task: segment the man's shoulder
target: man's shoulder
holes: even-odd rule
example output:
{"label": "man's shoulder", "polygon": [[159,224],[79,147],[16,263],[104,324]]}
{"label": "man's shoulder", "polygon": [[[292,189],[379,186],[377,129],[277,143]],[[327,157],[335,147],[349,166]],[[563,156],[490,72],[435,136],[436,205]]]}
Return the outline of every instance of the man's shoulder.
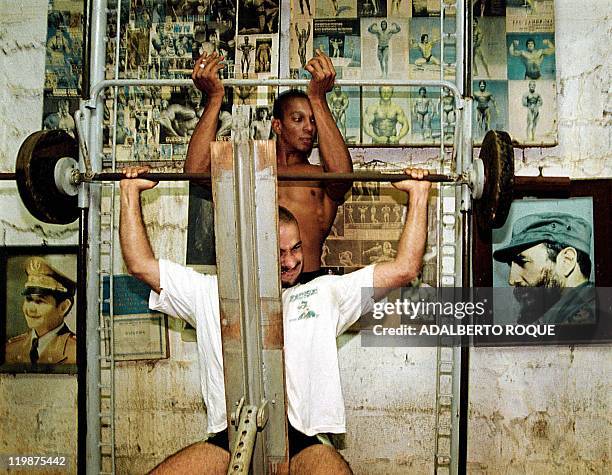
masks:
{"label": "man's shoulder", "polygon": [[284,171],[297,172],[307,172],[318,173],[323,171],[323,167],[320,165],[316,165],[308,162],[299,163],[290,165],[283,167],[278,167]]}
{"label": "man's shoulder", "polygon": [[26,340],[29,336],[29,332],[26,332],[13,337],[9,338],[6,345],[7,349],[8,348],[10,344],[11,346],[16,345]]}

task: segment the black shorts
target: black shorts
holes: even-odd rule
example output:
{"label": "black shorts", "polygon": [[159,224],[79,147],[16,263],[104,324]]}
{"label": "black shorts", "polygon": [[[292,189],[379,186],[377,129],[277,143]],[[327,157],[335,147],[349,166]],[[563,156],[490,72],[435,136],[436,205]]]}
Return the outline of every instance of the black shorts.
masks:
{"label": "black shorts", "polygon": [[[302,450],[310,446],[323,443],[315,436],[308,436],[298,431],[290,424],[288,424],[289,456],[291,458],[298,454]],[[230,452],[229,445],[228,430],[226,429],[221,432],[217,433],[213,436],[205,441]]]}

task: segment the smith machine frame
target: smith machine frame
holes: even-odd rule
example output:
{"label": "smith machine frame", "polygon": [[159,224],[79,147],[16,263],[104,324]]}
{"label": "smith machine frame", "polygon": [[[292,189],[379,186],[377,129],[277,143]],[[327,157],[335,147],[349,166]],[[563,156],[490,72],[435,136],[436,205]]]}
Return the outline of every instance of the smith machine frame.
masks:
{"label": "smith machine frame", "polygon": [[[268,231],[276,228],[276,163],[273,144],[266,142],[213,143],[213,191],[215,198],[215,222],[217,245],[227,403],[231,446],[245,448],[242,452],[234,451],[230,473],[248,473],[252,449],[252,471],[257,474],[282,473],[287,465],[286,416],[282,345],[282,316],[279,279],[277,235]],[[81,315],[87,315],[79,325],[79,359],[78,464],[80,473],[115,473],[114,376],[112,294],[114,209],[102,209],[103,188],[107,188],[113,204],[115,189],[113,182],[85,183],[79,185],[79,273]],[[441,139],[439,165],[442,172],[462,174],[472,166],[470,66],[471,54],[470,8],[467,0],[440,0],[441,58],[447,45],[456,50],[456,63],[441,63],[439,80],[337,80],[338,85],[429,86],[450,91],[455,96],[456,118],[451,160],[447,159],[449,148]],[[105,80],[107,0],[88,0],[86,24],[90,32],[87,51],[85,91],[76,119],[81,147],[79,166],[81,173],[102,171],[103,91],[114,87],[116,101],[118,86],[188,86],[190,80],[119,80],[118,65],[113,80]],[[467,436],[467,379],[468,349],[440,345],[437,355],[435,472],[452,474],[465,472]],[[440,227],[437,246],[439,253],[438,286],[470,286],[470,198],[468,185],[441,188],[437,215]],[[225,80],[225,86],[305,86],[306,80]],[[281,1],[280,57],[289,57],[289,1]],[[110,316],[101,317],[101,276],[108,276],[111,288]],[[222,262],[237,262],[239,280],[235,280],[236,268],[227,274]],[[112,166],[114,170],[116,130],[112,128]],[[449,80],[445,75],[446,68],[453,68],[457,79]],[[288,77],[288,63],[280,66],[280,77]],[[453,252],[445,252],[445,265],[441,258],[443,249],[452,248]],[[454,22],[454,31],[446,31],[451,18]],[[250,444],[258,430],[262,430],[254,445]],[[121,16],[117,15],[117,35]]]}

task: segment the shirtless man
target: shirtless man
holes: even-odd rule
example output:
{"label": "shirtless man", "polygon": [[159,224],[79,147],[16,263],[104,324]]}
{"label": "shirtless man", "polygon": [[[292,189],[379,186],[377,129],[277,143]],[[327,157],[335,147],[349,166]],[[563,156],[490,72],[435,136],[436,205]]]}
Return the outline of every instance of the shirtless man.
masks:
{"label": "shirtless man", "polygon": [[271,62],[271,45],[267,42],[261,42],[257,47],[256,58],[256,63],[258,67],[256,72],[270,72]]}
{"label": "shirtless man", "polygon": [[433,112],[433,107],[431,99],[427,97],[427,91],[425,87],[421,87],[419,90],[419,96],[415,101],[413,111],[421,130],[421,132],[423,139],[432,137],[431,123]]}
{"label": "shirtless man", "polygon": [[450,89],[444,87],[444,94],[441,99],[442,107],[442,116],[443,114],[442,122],[445,127],[445,140],[452,139],[454,135],[456,122],[455,117],[455,98]]}
{"label": "shirtless man", "polygon": [[477,59],[481,62],[484,67],[487,77],[490,77],[489,69],[482,50],[483,34],[478,24],[478,19],[474,17],[473,24],[473,55],[474,59],[473,63],[474,75],[477,76],[478,72]]}
{"label": "shirtless man", "polygon": [[393,261],[397,253],[393,248],[391,242],[387,241],[383,243],[378,242],[371,248],[363,251],[363,255],[369,258],[370,263],[389,262]]}
{"label": "shirtless man", "polygon": [[396,23],[392,23],[391,28],[388,29],[388,25],[386,20],[381,20],[380,27],[375,23],[369,26],[368,32],[375,35],[378,40],[377,56],[383,77],[388,77],[389,48],[389,43],[392,36],[400,32],[401,28]]}
{"label": "shirtless man", "polygon": [[[318,51],[306,65],[306,69],[312,76],[306,93],[290,90],[278,96],[274,104],[272,128],[277,137],[276,148],[278,171],[315,172],[352,172],[353,168],[348,150],[327,104],[326,93],[332,89],[335,78],[335,70],[329,57]],[[344,201],[344,195],[350,189],[351,183],[324,183],[314,182],[278,182],[278,203],[294,213],[302,231],[304,259],[304,271],[310,274],[306,279],[319,272],[322,245],[330,230],[336,215],[338,206]],[[224,87],[218,73],[224,66],[221,62],[222,58],[213,53],[202,55],[196,62],[192,76],[195,85],[206,93],[208,100],[203,114],[189,144],[185,168],[185,172],[210,172],[210,142],[214,141],[217,119],[224,95]],[[322,166],[312,165],[307,161],[317,137]]]}
{"label": "shirtless man", "polygon": [[366,216],[367,206],[359,206],[358,208],[360,215],[360,221],[361,223],[365,223],[366,221]]}
{"label": "shirtless man", "polygon": [[474,99],[476,100],[477,116],[477,121],[481,132],[484,133],[491,129],[491,114],[490,105],[492,105],[496,114],[497,110],[497,106],[493,94],[486,90],[487,85],[486,81],[482,80],[479,83],[479,91],[474,92]]}
{"label": "shirtless man", "polygon": [[306,52],[308,39],[310,38],[310,21],[307,24],[307,29],[302,28],[300,32],[297,24],[294,25],[295,29],[296,36],[298,44],[298,54],[300,59],[301,67],[305,69],[306,61]]}
{"label": "shirtless man", "polygon": [[402,2],[402,0],[394,0],[392,1],[391,10],[391,17],[394,13],[399,15],[400,11],[400,7]]}
{"label": "shirtless man", "polygon": [[256,119],[252,121],[251,126],[251,135],[254,140],[267,140],[270,138],[271,126],[271,121],[268,116],[269,112],[267,108],[263,107],[259,107],[256,111]]}
{"label": "shirtless man", "polygon": [[304,1],[306,4],[308,12],[308,16],[312,16],[310,4],[310,0],[299,0],[299,6],[301,13],[302,16],[306,15],[305,14],[304,7]]}
{"label": "shirtless man", "polygon": [[254,46],[249,43],[249,37],[245,35],[243,44],[238,45],[238,49],[242,52],[241,63],[241,73],[244,75],[249,73],[251,59],[250,55],[254,48]]}
{"label": "shirtless man", "polygon": [[415,65],[420,69],[424,69],[424,65],[427,64],[439,65],[440,63],[438,59],[433,56],[432,51],[434,44],[440,40],[437,38],[430,41],[428,34],[422,34],[420,40],[421,41],[417,43],[414,39],[411,39],[411,48],[417,48],[420,50],[422,57],[415,60]]}
{"label": "shirtless man", "polygon": [[187,97],[185,105],[179,104],[173,104],[167,105],[167,101],[162,101],[162,109],[160,112],[159,125],[164,129],[166,136],[175,137],[185,137],[191,134],[195,128],[202,113],[201,100],[201,92],[194,88],[190,88]]}
{"label": "shirtless man", "polygon": [[525,71],[524,80],[535,80],[541,78],[541,67],[545,56],[554,54],[555,48],[552,42],[548,39],[544,39],[543,42],[547,47],[546,49],[535,49],[535,40],[529,37],[526,41],[526,50],[518,50],[519,40],[514,40],[509,47],[509,54],[521,59],[525,67]]}
{"label": "shirtless man", "polygon": [[328,101],[332,115],[343,137],[346,137],[346,114],[349,104],[349,99],[348,94],[342,92],[341,87],[336,85],[333,89],[333,93],[328,96]]}
{"label": "shirtless man", "polygon": [[346,223],[349,224],[355,224],[355,223],[353,215],[354,209],[351,205],[347,205],[345,206],[344,207],[344,216],[346,216]]}
{"label": "shirtless man", "polygon": [[539,117],[539,110],[543,103],[542,97],[536,90],[536,82],[532,79],[529,83],[529,91],[523,95],[522,101],[522,105],[527,108],[526,135],[528,140],[535,141],[535,131]]}
{"label": "shirtless man", "polygon": [[382,207],[383,218],[383,222],[385,223],[389,223],[390,221],[390,213],[391,209],[389,205],[386,205]]}
{"label": "shirtless man", "polygon": [[74,120],[70,114],[69,109],[69,104],[68,100],[58,100],[58,112],[50,114],[45,118],[43,126],[44,130],[55,130],[57,129],[66,131],[70,136],[75,137],[75,128],[76,128]]}
{"label": "shirtless man", "polygon": [[338,1],[336,0],[330,0],[332,1],[332,5],[334,10],[334,15],[337,16],[338,16],[340,12],[339,9]]}
{"label": "shirtless man", "polygon": [[332,48],[332,57],[337,58],[341,57],[340,52],[340,48],[343,44],[343,40],[340,38],[331,38],[330,40],[330,44]]}
{"label": "shirtless man", "polygon": [[[380,100],[378,104],[368,106],[365,117],[364,132],[372,138],[372,143],[379,144],[397,144],[409,132],[409,122],[403,110],[397,105],[391,102],[394,90],[392,86],[380,86],[379,91]],[[399,124],[400,130],[396,130]]]}
{"label": "shirtless man", "polygon": [[377,209],[375,205],[371,205],[370,210],[370,219],[371,223],[378,223],[379,221],[377,218]]}

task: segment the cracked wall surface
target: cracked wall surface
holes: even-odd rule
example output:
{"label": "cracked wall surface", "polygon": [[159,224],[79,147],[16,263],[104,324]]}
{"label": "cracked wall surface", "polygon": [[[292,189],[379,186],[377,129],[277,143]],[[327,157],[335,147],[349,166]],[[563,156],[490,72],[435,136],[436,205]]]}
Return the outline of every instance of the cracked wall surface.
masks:
{"label": "cracked wall surface", "polygon": [[[475,348],[471,355],[468,472],[472,473],[610,473],[610,348],[559,348]],[[357,474],[431,473],[434,447],[435,351],[427,349],[363,348],[358,337],[346,336],[340,342],[340,357],[349,428],[343,452]],[[610,68],[611,2],[603,0],[572,1],[555,0],[559,145],[516,152],[518,174],[569,174],[574,177],[612,177]],[[204,436],[206,417],[199,392],[195,343],[181,341],[179,322],[170,320],[170,359],[148,364],[131,362],[121,363],[117,375],[117,473],[143,473],[171,452]],[[41,128],[46,0],[0,0],[0,171],[13,171],[16,152],[26,135]],[[0,375],[0,453],[30,453],[38,449],[73,454],[76,450],[76,379],[67,375]],[[144,199],[144,216],[157,254],[181,262],[185,261],[187,186],[166,183]],[[12,183],[0,182],[0,245],[74,244],[77,240],[76,227],[45,226],[31,218],[23,208]],[[119,253],[114,258],[116,272],[123,272]]]}

